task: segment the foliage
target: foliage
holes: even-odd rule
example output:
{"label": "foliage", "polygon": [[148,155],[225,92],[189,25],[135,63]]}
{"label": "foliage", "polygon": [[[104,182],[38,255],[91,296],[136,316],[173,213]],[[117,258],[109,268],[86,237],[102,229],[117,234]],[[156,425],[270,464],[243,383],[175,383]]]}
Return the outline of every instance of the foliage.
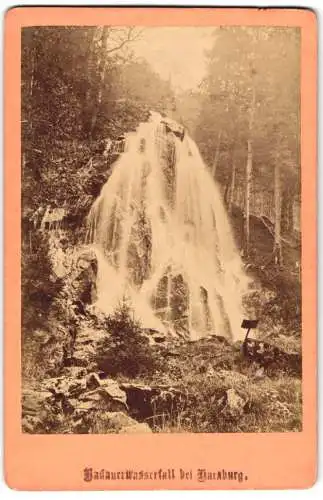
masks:
{"label": "foliage", "polygon": [[124,375],[130,377],[138,377],[139,375],[152,374],[161,366],[161,361],[158,356],[149,345],[148,339],[142,335],[140,323],[133,317],[128,301],[124,300],[113,313],[106,320],[105,327],[109,335],[100,347],[95,359],[99,368],[106,373],[113,376],[118,375]]}
{"label": "foliage", "polygon": [[216,179],[228,189],[232,178],[232,167],[235,163],[235,190],[239,192],[245,181],[245,168],[247,160],[247,142],[252,139],[253,164],[252,197],[258,198],[264,194],[268,195],[274,191],[274,166],[279,165],[282,184],[282,231],[291,230],[292,205],[299,197],[300,158],[299,153],[299,106],[300,100],[299,77],[299,31],[295,29],[236,27],[219,27],[214,30],[214,44],[208,55],[208,67],[207,74],[200,87],[200,113],[195,125],[197,142],[205,159],[211,168],[216,162]]}
{"label": "foliage", "polygon": [[[100,186],[105,182],[104,175],[109,166],[102,154],[106,139],[114,139],[126,132],[135,129],[139,122],[145,120],[151,106],[161,110],[172,93],[170,85],[153,72],[146,62],[133,60],[131,48],[140,34],[135,28],[89,27],[62,27],[25,27],[22,32],[22,122],[23,162],[23,212],[26,216],[40,206],[64,207],[69,211],[82,211],[82,204],[87,209],[97,194]],[[96,173],[100,174],[97,184],[92,179]]]}
{"label": "foliage", "polygon": [[52,270],[52,265],[48,254],[49,246],[47,235],[39,231],[33,233],[32,240],[28,241],[25,245],[32,244],[32,248],[23,248],[23,252],[22,267],[21,271],[22,275],[22,281],[21,285],[22,295],[23,321],[22,325],[23,329],[26,333],[30,333],[30,327],[34,328],[43,327],[47,322],[47,318],[49,310],[54,299],[62,288],[63,284],[60,280],[54,278]]}

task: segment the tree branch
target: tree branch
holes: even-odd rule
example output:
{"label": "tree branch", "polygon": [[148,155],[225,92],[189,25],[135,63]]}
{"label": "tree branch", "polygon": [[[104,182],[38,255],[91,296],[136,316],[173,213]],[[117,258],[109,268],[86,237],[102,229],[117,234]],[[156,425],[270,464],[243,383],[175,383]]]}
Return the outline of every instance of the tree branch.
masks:
{"label": "tree branch", "polygon": [[106,54],[110,54],[116,51],[120,50],[127,44],[136,41],[141,34],[142,34],[143,30],[139,31],[140,32],[135,33],[135,27],[130,27],[127,34],[126,38],[123,40],[116,46],[110,49],[106,50]]}

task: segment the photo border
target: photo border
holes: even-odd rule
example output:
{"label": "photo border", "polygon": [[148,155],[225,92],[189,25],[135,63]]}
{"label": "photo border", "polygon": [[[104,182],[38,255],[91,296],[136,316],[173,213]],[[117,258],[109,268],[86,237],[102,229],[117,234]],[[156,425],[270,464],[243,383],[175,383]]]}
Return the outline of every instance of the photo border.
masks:
{"label": "photo border", "polygon": [[[304,9],[293,9],[148,7],[17,7],[7,11],[5,23],[5,140],[5,231],[4,251],[5,271],[5,337],[4,342],[5,364],[5,416],[5,479],[11,488],[23,490],[99,490],[106,489],[123,490],[180,489],[264,489],[305,488],[311,486],[316,480],[317,418],[317,382],[316,378],[317,354],[317,240],[316,231],[317,203],[316,199],[317,155],[317,26],[315,12]],[[21,245],[21,45],[20,31],[23,26],[71,25],[208,26],[228,25],[269,26],[291,26],[301,28],[301,217],[302,243],[302,331],[303,375],[303,431],[298,433],[220,434],[74,435],[35,435],[23,434],[21,428]],[[127,469],[144,470],[175,469],[192,470],[193,474],[197,469],[243,471],[249,480],[243,482],[223,481],[170,480],[124,481],[83,481],[83,471],[85,467],[115,471]]]}

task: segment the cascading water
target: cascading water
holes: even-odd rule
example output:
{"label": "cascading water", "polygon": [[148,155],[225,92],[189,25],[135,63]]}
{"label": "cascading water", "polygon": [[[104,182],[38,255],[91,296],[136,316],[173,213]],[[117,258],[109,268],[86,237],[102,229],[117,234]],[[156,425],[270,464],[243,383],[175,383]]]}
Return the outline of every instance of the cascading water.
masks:
{"label": "cascading water", "polygon": [[140,124],[135,133],[128,136],[125,151],[116,162],[111,175],[91,209],[89,216],[89,236],[98,256],[97,307],[109,315],[125,297],[129,299],[135,315],[141,322],[143,326],[185,335],[193,340],[212,333],[234,339],[240,336],[240,327],[242,316],[242,298],[247,288],[247,279],[242,269],[241,259],[235,246],[229,222],[218,187],[206,167],[193,140],[188,135],[182,136],[156,113],[152,113],[150,122]]}

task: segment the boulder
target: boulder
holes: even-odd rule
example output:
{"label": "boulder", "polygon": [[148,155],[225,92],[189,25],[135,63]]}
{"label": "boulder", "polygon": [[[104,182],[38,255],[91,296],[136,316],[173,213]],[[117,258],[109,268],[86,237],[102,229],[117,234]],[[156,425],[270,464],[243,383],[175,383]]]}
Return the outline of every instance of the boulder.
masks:
{"label": "boulder", "polygon": [[96,373],[91,373],[87,376],[86,381],[86,386],[88,390],[93,390],[101,386],[101,381],[99,377]]}
{"label": "boulder", "polygon": [[105,379],[101,381],[100,395],[101,394],[105,395],[104,396],[117,401],[126,406],[127,406],[127,395],[125,391],[121,389],[117,382],[111,379]]}
{"label": "boulder", "polygon": [[118,383],[110,379],[100,380],[96,374],[95,380],[101,384],[94,389],[86,392],[84,392],[79,398],[78,408],[82,410],[94,410],[117,411],[126,411],[128,408],[126,400],[126,393],[120,389]]}
{"label": "boulder", "polygon": [[29,388],[25,388],[22,392],[22,412],[23,416],[27,415],[34,416],[38,416],[43,409],[48,404],[53,400],[53,393],[47,390]]}
{"label": "boulder", "polygon": [[30,387],[28,388],[23,388],[22,393],[22,431],[28,433],[36,433],[41,434],[51,432],[57,424],[60,417],[59,414],[55,397],[52,392],[46,390],[40,387]]}
{"label": "boulder", "polygon": [[85,411],[78,410],[75,414],[71,425],[72,433],[79,434],[103,434],[114,433],[131,434],[138,433],[150,433],[152,432],[149,426],[145,423],[140,423],[135,420],[123,412],[113,411],[94,411],[90,408],[87,407]]}
{"label": "boulder", "polygon": [[61,396],[68,397],[76,397],[86,390],[86,379],[84,378],[80,379],[63,376],[54,378],[44,379],[41,385],[57,397]]}
{"label": "boulder", "polygon": [[246,403],[246,401],[232,388],[226,391],[226,411],[229,415],[234,417],[238,417],[242,415],[244,411],[244,407]]}
{"label": "boulder", "polygon": [[77,403],[75,414],[75,418],[76,418],[83,414],[91,410],[96,410],[98,405],[97,404],[97,400],[93,399],[85,400],[82,397]]}
{"label": "boulder", "polygon": [[149,426],[145,423],[138,423],[137,421],[125,414],[120,412],[107,412],[104,416],[104,422],[106,426],[106,431],[109,432],[113,431],[117,433],[127,434],[150,433],[152,432]]}
{"label": "boulder", "polygon": [[[120,388],[117,382],[111,379],[100,379],[98,374],[94,372],[82,378],[74,378],[66,376],[45,379],[38,383],[24,388],[22,400],[22,426],[23,432],[36,433],[85,433],[94,432],[98,432],[102,425],[101,421],[107,413],[116,413],[125,415],[128,409],[126,393]],[[144,425],[136,430],[133,427],[133,419],[128,419],[123,427],[128,429],[124,432],[145,432]],[[107,427],[107,424],[103,422],[103,427]]]}
{"label": "boulder", "polygon": [[220,400],[218,401],[218,405],[220,409],[220,413],[228,420],[234,420],[242,416],[247,401],[238,394],[235,390],[232,388],[227,390]]}
{"label": "boulder", "polygon": [[155,415],[174,414],[179,408],[183,409],[187,401],[187,394],[184,394],[180,389],[167,385],[159,385],[149,386],[140,384],[128,383],[120,383],[120,388],[125,391],[127,398],[127,402],[131,415],[140,420],[151,418]]}

